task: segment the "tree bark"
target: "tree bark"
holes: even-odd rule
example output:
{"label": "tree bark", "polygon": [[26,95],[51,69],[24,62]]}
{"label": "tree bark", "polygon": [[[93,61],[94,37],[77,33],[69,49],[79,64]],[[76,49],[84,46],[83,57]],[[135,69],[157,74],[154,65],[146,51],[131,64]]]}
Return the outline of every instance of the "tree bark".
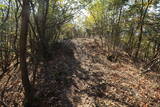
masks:
{"label": "tree bark", "polygon": [[144,9],[144,0],[142,0],[141,12],[140,21],[140,32],[138,40],[137,49],[135,55],[135,59],[139,58],[138,57],[141,46],[143,36],[143,32],[144,20],[146,15],[148,11],[148,9],[150,5],[152,2],[152,0],[148,0],[148,3],[146,8],[145,9],[144,11],[143,7]]}
{"label": "tree bark", "polygon": [[25,95],[24,106],[29,107],[31,106],[32,102],[32,97],[33,97],[32,93],[32,89],[29,78],[27,67],[26,57],[26,53],[27,37],[28,33],[29,19],[30,11],[29,0],[23,0],[22,10],[21,21],[21,25],[20,40],[19,42],[20,46],[20,64],[21,76],[22,82],[24,89],[25,92],[24,93]]}
{"label": "tree bark", "polygon": [[48,60],[49,56],[48,47],[48,43],[46,35],[47,18],[49,6],[49,0],[39,0],[38,3],[39,4],[38,11],[38,17],[36,16],[35,22],[36,20],[37,31],[39,36],[40,42],[39,40],[40,50],[42,55],[45,60]]}

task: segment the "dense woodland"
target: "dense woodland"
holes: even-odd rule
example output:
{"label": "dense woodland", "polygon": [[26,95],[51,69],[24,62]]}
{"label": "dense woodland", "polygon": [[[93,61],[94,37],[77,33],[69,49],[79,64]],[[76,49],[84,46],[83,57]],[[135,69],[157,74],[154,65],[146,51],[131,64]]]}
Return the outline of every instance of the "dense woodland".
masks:
{"label": "dense woodland", "polygon": [[[68,49],[74,45],[71,42],[72,39],[81,38],[89,38],[99,41],[100,50],[106,50],[106,57],[110,62],[122,63],[118,59],[120,55],[119,52],[125,52],[133,62],[132,64],[138,68],[144,76],[147,72],[156,72],[159,76],[160,68],[160,0],[0,0],[0,83],[9,75],[9,76],[3,84],[3,96],[1,93],[0,106],[10,107],[3,97],[6,90],[6,86],[9,81],[15,81],[11,79],[13,75],[9,72],[16,72],[16,74],[21,75],[18,78],[21,82],[23,86],[24,99],[23,100],[23,106],[28,107],[41,107],[36,105],[37,101],[34,96],[37,90],[36,87],[37,73],[41,67],[47,72],[51,70],[49,66],[51,61],[54,60],[58,63],[64,60],[56,60],[55,59],[55,52],[58,52],[58,48],[63,48]],[[153,106],[141,105],[141,107],[157,107]],[[156,99],[157,105],[160,105],[160,101]],[[13,106],[18,107],[18,104]],[[73,107],[71,106],[64,106],[65,107]],[[98,107],[105,107],[103,106],[95,106]],[[156,89],[160,90],[160,87]],[[54,107],[54,103],[51,107]],[[133,105],[127,105],[130,107]],[[65,46],[60,46],[62,44]],[[116,107],[120,106],[112,106]]]}

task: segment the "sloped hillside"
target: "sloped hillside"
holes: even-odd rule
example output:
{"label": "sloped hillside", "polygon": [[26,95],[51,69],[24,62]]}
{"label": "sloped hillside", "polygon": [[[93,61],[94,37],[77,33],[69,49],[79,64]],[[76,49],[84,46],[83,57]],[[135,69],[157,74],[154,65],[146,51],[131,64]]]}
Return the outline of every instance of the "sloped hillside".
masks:
{"label": "sloped hillside", "polygon": [[[35,106],[40,107],[160,107],[160,74],[150,73],[142,75],[140,71],[133,63],[130,57],[124,52],[119,52],[117,62],[112,62],[107,59],[107,54],[112,53],[101,47],[99,39],[78,38],[70,41],[69,42],[67,47],[63,46],[63,44],[58,47],[54,48],[53,57],[48,63],[48,69],[44,70],[41,66],[38,71],[37,78],[35,86],[35,96],[36,100],[35,102]],[[1,82],[0,88],[1,92],[5,86],[8,92],[3,93],[3,102],[10,107],[14,105],[21,106],[23,97],[23,90],[20,81],[19,77],[13,72],[15,75],[8,80]]]}

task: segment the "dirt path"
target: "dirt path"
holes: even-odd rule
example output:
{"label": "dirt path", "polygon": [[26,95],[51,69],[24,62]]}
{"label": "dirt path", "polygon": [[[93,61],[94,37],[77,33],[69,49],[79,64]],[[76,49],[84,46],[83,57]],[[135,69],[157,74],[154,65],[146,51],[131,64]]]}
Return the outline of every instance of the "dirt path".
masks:
{"label": "dirt path", "polygon": [[[114,63],[107,60],[107,50],[101,48],[100,44],[93,39],[82,38],[71,40],[75,46],[73,50],[59,49],[55,51],[53,60],[49,61],[48,64],[49,69],[46,71],[43,69],[39,70],[36,85],[36,90],[37,90],[36,94],[37,102],[39,103],[39,107],[160,107],[160,75],[152,73],[145,75],[141,75],[139,70],[135,67],[124,52],[122,52],[122,57],[120,57],[121,62]],[[23,95],[17,91],[12,90],[5,94],[17,93],[17,101],[22,101]],[[14,86],[22,89],[20,81]],[[13,99],[5,100],[12,103],[9,105],[13,105]],[[5,98],[7,99],[7,95]],[[18,90],[18,88],[15,89]]]}
{"label": "dirt path", "polygon": [[129,62],[125,63],[113,63],[107,60],[106,55],[107,51],[101,48],[99,44],[93,39],[80,38],[71,41],[77,46],[73,53],[67,54],[64,52],[56,56],[55,60],[50,62],[51,67],[53,71],[50,71],[49,75],[53,74],[54,76],[56,73],[55,79],[50,79],[47,77],[48,81],[43,82],[42,85],[46,83],[51,83],[51,80],[53,80],[52,84],[48,84],[48,86],[42,86],[47,88],[45,89],[50,91],[42,91],[44,92],[48,92],[43,95],[48,95],[52,97],[46,96],[45,102],[50,101],[49,105],[51,105],[54,107],[112,107],[160,107],[160,87],[158,83],[142,75],[140,75],[140,71]]}

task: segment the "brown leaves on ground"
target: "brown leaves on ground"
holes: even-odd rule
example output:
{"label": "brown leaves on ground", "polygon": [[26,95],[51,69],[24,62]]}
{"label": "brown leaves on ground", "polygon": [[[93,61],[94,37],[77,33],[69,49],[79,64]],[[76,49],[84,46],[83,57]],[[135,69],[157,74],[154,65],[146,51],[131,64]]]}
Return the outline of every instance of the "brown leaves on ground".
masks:
{"label": "brown leaves on ground", "polygon": [[[137,68],[133,63],[131,59],[125,52],[119,51],[118,61],[114,63],[109,61],[107,58],[108,53],[110,53],[106,49],[101,47],[100,40],[96,39],[78,38],[71,41],[76,45],[76,50],[68,50],[74,52],[66,52],[63,49],[58,51],[55,50],[53,60],[48,62],[48,70],[46,71],[42,68],[38,72],[37,80],[36,85],[36,91],[35,96],[40,107],[160,107],[160,74],[153,73],[149,73],[145,75],[141,75],[140,71]],[[4,102],[9,105],[13,105],[14,100],[10,100],[10,96],[12,93],[21,95],[18,90],[21,85],[17,83],[13,89],[9,90],[4,94],[5,98]],[[9,89],[10,85],[6,85],[6,89]],[[20,99],[15,102],[21,102]]]}

